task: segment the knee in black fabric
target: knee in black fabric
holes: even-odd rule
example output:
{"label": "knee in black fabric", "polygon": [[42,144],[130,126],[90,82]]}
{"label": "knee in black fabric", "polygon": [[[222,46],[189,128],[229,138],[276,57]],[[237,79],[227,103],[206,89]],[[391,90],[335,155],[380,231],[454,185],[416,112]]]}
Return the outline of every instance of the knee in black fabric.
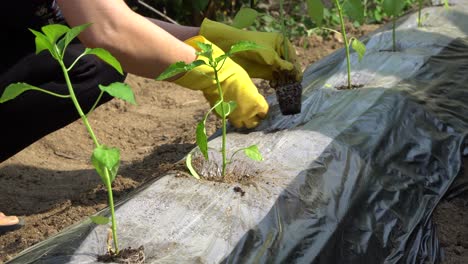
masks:
{"label": "knee in black fabric", "polygon": [[[77,120],[79,116],[71,100],[56,97],[36,91],[27,91],[13,100],[0,105],[0,117],[4,125],[0,131],[0,162],[12,156],[44,136],[61,128]],[[44,52],[37,56],[33,54],[29,55],[15,65],[8,71],[0,75],[0,93],[2,93],[6,85],[15,82],[25,82],[58,94],[68,94],[68,88],[58,62]],[[120,74],[112,67],[95,56],[87,55],[82,58],[69,73],[75,94],[85,114],[93,106],[100,93],[99,84],[108,85],[113,82],[124,81],[125,76]],[[65,57],[65,65],[69,66],[85,50],[81,44],[71,44],[67,50]],[[105,92],[98,105],[108,101],[113,98]]]}

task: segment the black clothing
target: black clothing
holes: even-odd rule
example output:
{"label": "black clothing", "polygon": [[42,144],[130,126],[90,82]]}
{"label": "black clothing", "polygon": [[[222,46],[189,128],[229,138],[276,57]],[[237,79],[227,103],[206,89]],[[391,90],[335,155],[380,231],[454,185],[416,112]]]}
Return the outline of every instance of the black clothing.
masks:
{"label": "black clothing", "polygon": [[[4,34],[0,34],[1,55],[0,64],[0,95],[10,83],[23,82],[60,94],[68,94],[68,90],[60,67],[57,61],[45,50],[36,56],[34,36],[27,28],[38,30],[46,24],[63,22],[59,11],[53,0],[16,0],[14,1],[5,1],[4,16],[0,16],[0,20],[6,27]],[[33,143],[42,137],[67,125],[80,118],[71,100],[59,98],[36,91],[27,91],[14,99],[0,105],[0,119],[2,124],[0,130],[0,163]],[[94,56],[84,56],[69,73],[75,92],[82,107],[85,112],[90,109],[96,100],[100,92],[98,84],[107,85],[111,83],[124,80],[125,76],[121,75],[110,66]],[[84,46],[77,42],[69,45],[65,54],[65,65],[69,65],[84,51]],[[106,94],[100,99],[100,104],[108,101],[112,98]]]}

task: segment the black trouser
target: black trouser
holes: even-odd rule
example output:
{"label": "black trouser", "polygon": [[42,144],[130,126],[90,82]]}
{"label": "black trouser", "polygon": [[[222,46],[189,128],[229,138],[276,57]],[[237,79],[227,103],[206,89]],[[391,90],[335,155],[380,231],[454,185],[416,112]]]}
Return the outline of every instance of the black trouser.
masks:
{"label": "black trouser", "polygon": [[[0,162],[4,161],[44,136],[69,124],[80,118],[70,98],[60,98],[36,91],[27,91],[10,101],[0,104]],[[18,62],[0,75],[0,95],[10,83],[23,82],[60,94],[69,94],[61,69],[57,61],[51,57],[46,50],[37,55],[32,53],[24,57]],[[111,83],[124,80],[125,76],[121,75],[110,66],[96,57],[88,54],[80,60],[69,73],[74,90],[80,104],[85,113],[90,109],[95,102],[100,92],[98,84],[107,85]],[[65,65],[69,66],[84,50],[83,44],[70,44],[65,55]],[[105,93],[98,104],[108,101],[112,98]]]}

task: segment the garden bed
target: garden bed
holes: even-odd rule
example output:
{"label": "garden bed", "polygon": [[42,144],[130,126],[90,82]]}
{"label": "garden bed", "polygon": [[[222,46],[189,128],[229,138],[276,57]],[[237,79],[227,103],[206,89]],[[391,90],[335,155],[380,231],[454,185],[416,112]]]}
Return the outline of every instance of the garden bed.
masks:
{"label": "garden bed", "polygon": [[[2,249],[6,254],[13,255],[21,245],[29,245],[55,233],[54,226],[65,227],[70,223],[67,213],[76,220],[83,219],[93,211],[102,208],[105,203],[105,194],[101,188],[94,188],[99,180],[88,168],[81,165],[89,158],[77,153],[68,152],[70,148],[65,147],[69,133],[73,134],[74,145],[78,134],[82,134],[83,142],[87,139],[81,126],[74,124],[68,128],[46,138],[3,164],[0,172],[7,183],[2,191],[6,196],[2,200],[2,208],[11,208],[7,212],[27,215],[26,220],[28,224],[24,229],[0,237]],[[122,194],[148,180],[164,174],[163,170],[174,169],[173,164],[192,148],[195,120],[203,113],[200,103],[203,99],[196,94],[189,91],[168,89],[164,87],[150,87],[154,90],[140,90],[138,94],[143,94],[148,107],[129,107],[113,102],[103,107],[97,115],[105,119],[108,111],[118,111],[122,117],[121,124],[103,124],[100,131],[111,143],[113,139],[110,131],[114,131],[117,136],[131,135],[123,140],[117,137],[115,145],[121,147],[125,153],[131,150],[127,157],[123,157],[126,162],[121,174],[128,177],[120,177],[116,183],[118,193]],[[322,110],[327,106],[318,102],[326,102],[325,98],[333,98],[350,104],[359,98],[370,99],[359,105],[364,114],[377,101],[385,107],[385,99],[392,100],[394,106],[398,104],[397,99],[406,100],[398,92],[384,91],[385,86],[373,91],[365,88],[349,91],[331,91],[324,89],[318,92],[307,102],[308,106],[304,115],[286,119],[274,113],[259,129],[271,130],[265,137],[265,143],[286,132],[277,131],[307,125],[309,130],[318,124],[323,125],[315,128],[316,133],[310,138],[311,134],[303,134],[299,131],[288,133],[292,138],[305,136],[309,143],[319,142],[324,147],[315,155],[320,155],[327,146],[333,146],[331,139],[345,141],[349,135],[343,132],[359,120],[349,120],[345,113],[352,112],[341,109],[326,112]],[[306,76],[305,81],[311,84],[306,92],[312,93],[312,87],[324,87],[328,84],[338,84],[343,78],[327,79],[323,76],[330,68],[339,64],[322,63],[315,66]],[[458,240],[447,239],[453,243],[459,243],[454,247],[454,262],[465,257],[464,244]],[[159,181],[159,185],[164,186],[165,181],[169,184],[181,184],[188,180],[194,186],[193,179],[180,177],[171,182],[167,182],[171,176],[166,176]],[[318,121],[330,119],[332,113],[345,115],[339,117],[341,129],[336,129],[336,123],[324,125]],[[225,191],[224,199],[243,199],[242,195],[230,188]],[[392,76],[391,72],[387,72],[387,79],[381,83],[394,85],[405,78]],[[415,75],[427,61],[423,59],[420,65],[416,63],[411,72],[405,72],[408,76]],[[258,191],[258,186],[242,187],[246,197]],[[139,79],[133,79],[128,81],[138,83],[143,86],[154,85]],[[459,223],[460,234],[466,234],[466,223]],[[42,226],[49,227],[49,232],[42,231],[39,236],[33,237]],[[181,137],[171,140],[168,136],[169,129],[174,129],[174,135]],[[367,86],[374,76],[361,75]],[[160,208],[164,208],[165,199],[155,199]],[[128,228],[137,226],[134,222],[140,218],[128,220]],[[335,63],[340,54],[336,53],[327,60]],[[426,55],[425,59],[437,54],[444,46],[438,42],[441,46],[439,51]],[[306,145],[297,147],[306,152],[312,150]],[[278,190],[284,189],[284,183],[275,182]],[[437,213],[440,223],[444,223],[444,214]],[[161,246],[169,251],[173,245],[169,243]],[[354,153],[357,160],[365,160],[364,156]],[[198,185],[210,189],[213,184]],[[464,204],[459,202],[451,202],[456,207]],[[435,98],[421,98],[436,103]],[[354,71],[365,72],[363,68],[357,67]],[[161,99],[165,92],[170,100]],[[161,128],[163,122],[172,126]],[[271,202],[275,203],[277,197],[270,197]],[[268,191],[273,193],[274,188],[267,187]],[[448,177],[454,178],[453,169]],[[299,170],[302,166],[294,166],[294,170]],[[272,112],[278,113],[278,108],[273,108]],[[329,152],[332,156],[341,152]],[[311,160],[319,156],[308,156]],[[136,115],[137,119],[133,118],[129,113]],[[179,97],[169,97],[179,93]],[[86,143],[82,143],[83,147],[89,147]],[[411,95],[417,98],[418,92]],[[268,158],[281,158],[276,155]],[[176,187],[167,190],[180,190]],[[253,227],[251,223],[244,228]],[[395,57],[388,57],[390,62]],[[324,85],[317,85],[322,80]],[[442,210],[449,210],[447,205]],[[180,98],[181,93],[187,95]],[[148,120],[156,120],[150,124]],[[241,141],[246,140],[239,135]],[[286,160],[293,158],[284,156]],[[156,142],[166,142],[165,145]],[[269,148],[267,143],[263,148]],[[333,245],[323,245],[326,248]],[[441,40],[448,37],[441,36]],[[448,248],[453,248],[449,243]]]}

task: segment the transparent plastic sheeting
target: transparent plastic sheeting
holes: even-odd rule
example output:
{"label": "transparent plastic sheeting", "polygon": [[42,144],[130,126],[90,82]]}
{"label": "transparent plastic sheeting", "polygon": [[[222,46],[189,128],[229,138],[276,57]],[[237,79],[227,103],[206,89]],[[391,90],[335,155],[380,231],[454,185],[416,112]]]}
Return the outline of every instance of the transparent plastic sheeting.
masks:
{"label": "transparent plastic sheeting", "polygon": [[[397,32],[399,52],[391,52],[391,30],[385,27],[366,39],[367,53],[361,63],[353,53],[353,80],[364,88],[338,91],[332,86],[345,84],[345,62],[342,50],[307,68],[303,82],[303,113],[295,116],[282,116],[273,98],[269,98],[272,106],[268,119],[252,133],[232,132],[228,135],[228,149],[233,150],[256,143],[266,159],[262,162],[254,162],[238,155],[229,168],[233,173],[254,176],[253,184],[245,185],[208,182],[169,174],[149,184],[118,206],[117,213],[121,248],[144,246],[148,263],[423,263],[440,261],[441,253],[430,214],[460,171],[462,154],[468,154],[466,139],[468,128],[468,6],[459,4],[447,10],[441,7],[424,9],[428,15],[423,28],[416,28],[416,15],[407,16],[399,20]],[[86,221],[27,250],[10,263],[94,263],[98,254],[106,253],[107,228]],[[211,161],[204,165],[204,172],[209,174],[220,168],[213,154]],[[220,145],[219,137],[209,142],[212,148]],[[232,191],[235,186],[241,187],[245,194]]]}

